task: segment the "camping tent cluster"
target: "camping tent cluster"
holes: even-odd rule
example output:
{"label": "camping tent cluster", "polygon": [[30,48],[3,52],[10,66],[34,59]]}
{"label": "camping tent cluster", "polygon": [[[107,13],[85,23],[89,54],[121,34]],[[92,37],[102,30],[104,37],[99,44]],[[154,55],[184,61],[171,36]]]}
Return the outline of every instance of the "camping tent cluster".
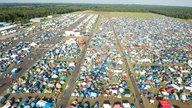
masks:
{"label": "camping tent cluster", "polygon": [[13,63],[18,63],[25,57],[31,53],[31,50],[38,46],[38,43],[36,42],[21,42],[19,43],[15,46],[11,48],[13,49],[9,49],[5,52],[0,53],[0,73],[6,71],[9,66]]}
{"label": "camping tent cluster", "polygon": [[[179,99],[184,101],[188,99],[190,100],[192,90],[191,73],[191,38],[192,34],[191,24],[184,22],[179,21],[169,18],[152,18],[144,19],[134,18],[116,17],[112,18],[112,22],[114,26],[120,40],[124,48],[124,54],[129,58],[131,62],[135,64],[134,67],[135,73],[133,74],[135,78],[138,83],[138,88],[145,93],[143,94],[150,99],[153,97],[157,97],[158,99],[167,98],[171,100],[179,100]],[[156,93],[151,93],[149,88],[155,88]]]}
{"label": "camping tent cluster", "polygon": [[[52,19],[49,21],[43,22],[39,24],[41,25],[33,26],[32,26],[26,29],[21,33],[19,33],[16,37],[19,39],[25,37],[31,37],[36,40],[42,41],[43,40],[49,39],[55,36],[59,36],[58,34],[67,27],[73,24],[80,19],[86,15],[78,14],[66,14],[64,15],[60,16],[62,17]],[[41,30],[44,30],[44,32],[39,34],[38,32]]]}
{"label": "camping tent cluster", "polygon": [[[99,15],[91,14],[89,15],[87,15],[89,16],[85,18],[77,27],[72,30],[74,31],[65,31],[64,37],[65,36],[83,36],[83,34],[85,35],[89,35],[93,27],[97,20],[98,16]],[[85,29],[85,34],[83,31],[83,29]]]}
{"label": "camping tent cluster", "polygon": [[81,22],[80,23],[77,27],[76,25],[76,28],[73,29],[73,31],[78,32],[82,32],[82,31],[86,25],[89,20],[93,17],[93,14],[89,14],[91,15],[87,15],[89,16],[87,17]]}
{"label": "camping tent cluster", "polygon": [[[70,106],[68,107],[71,108],[112,108],[112,106],[109,101],[110,100],[104,100],[104,102],[102,104],[98,102],[96,102],[91,106],[89,102],[87,101],[83,103],[78,103],[78,101],[77,100],[73,100]],[[135,108],[135,105],[131,103],[128,102],[128,100],[123,100],[121,104],[121,102],[115,102],[113,106],[113,108]]]}
{"label": "camping tent cluster", "polygon": [[62,41],[61,42],[60,44],[56,44],[54,48],[53,49],[49,49],[49,50],[45,55],[43,58],[44,59],[50,59],[65,60],[74,60],[78,59],[79,55],[80,57],[80,52],[81,50],[78,44],[79,44],[80,41],[81,42],[80,44],[84,43],[85,42],[81,39],[79,39],[79,42],[78,41],[78,39],[74,38],[69,38],[71,39],[64,41],[66,42]]}
{"label": "camping tent cluster", "polygon": [[110,27],[109,20],[107,19],[102,19],[101,22],[101,28],[100,32],[96,33],[96,34],[92,39],[86,53],[86,57],[85,57],[83,66],[82,66],[80,71],[80,75],[77,80],[77,84],[73,93],[72,92],[72,96],[78,96],[83,97],[96,98],[100,96],[115,96],[119,98],[123,96],[128,97],[130,96],[130,91],[127,82],[128,81],[127,77],[127,73],[126,73],[124,68],[123,67],[124,64],[121,57],[120,52],[117,48],[115,39],[113,37],[112,28]]}
{"label": "camping tent cluster", "polygon": [[7,46],[12,45],[13,42],[11,40],[7,39],[3,40],[0,42],[0,51],[4,51],[5,48],[7,48]]}
{"label": "camping tent cluster", "polygon": [[[66,22],[66,27],[68,27],[76,22],[82,18],[86,16],[86,14],[75,14],[73,17],[68,19],[68,22]],[[62,35],[65,36],[81,36],[80,32],[78,30],[75,30],[71,31],[64,31],[66,32]]]}
{"label": "camping tent cluster", "polygon": [[99,15],[94,15],[92,18],[92,20],[91,18],[86,27],[86,30],[85,35],[90,35],[91,30],[92,32],[93,27],[95,24],[97,20]]}
{"label": "camping tent cluster", "polygon": [[[8,93],[24,93],[22,92],[31,93],[37,92],[41,93],[43,92],[46,93],[51,93],[54,91],[57,93],[59,93],[63,91],[62,85],[66,84],[66,81],[73,71],[75,66],[75,64],[74,60],[77,60],[77,58],[80,54],[80,50],[76,41],[65,41],[67,42],[62,42],[59,44],[55,45],[55,47],[46,54],[42,59],[38,61],[22,76],[14,83],[12,87],[7,90]],[[63,59],[62,59],[58,57],[63,57]]]}
{"label": "camping tent cluster", "polygon": [[[32,39],[38,42],[21,42],[16,45],[16,46],[4,53],[0,53],[0,72],[4,72],[9,66],[11,63],[16,62],[20,62],[20,60],[31,52],[31,48],[37,47],[40,41],[41,41],[52,38],[52,37],[57,36],[59,31],[56,31],[56,29],[60,28],[64,28],[69,25],[70,25],[69,23],[73,22],[72,24],[74,23],[84,16],[86,15],[76,14],[67,14],[63,16],[62,15],[61,19],[54,19],[43,23],[38,26],[33,26],[26,29],[23,32],[16,36],[19,39],[24,37],[28,37],[33,36]],[[5,45],[3,47],[7,46],[9,44],[7,43],[12,43],[12,40],[8,40],[10,41],[4,41]],[[38,31],[43,29],[47,29],[42,33],[38,34]],[[70,52],[74,52],[74,50],[72,51],[68,51],[70,55],[71,56]],[[67,48],[68,50],[71,48]],[[82,42],[82,40],[79,41]],[[72,46],[74,46],[73,44]],[[66,21],[67,20],[69,21]]]}
{"label": "camping tent cluster", "polygon": [[148,19],[128,18],[123,17],[121,18],[113,18],[113,23],[114,25],[120,40],[124,45],[125,49],[125,53],[130,59],[133,62],[147,63],[162,64],[170,63],[177,64],[187,63],[191,56],[191,35],[192,37],[191,30],[191,24],[185,23],[187,22],[182,22],[169,18],[152,18]]}
{"label": "camping tent cluster", "polygon": [[[176,66],[172,66],[168,67],[162,66],[149,66],[145,67],[145,66],[134,65],[135,72],[139,75],[136,79],[138,80],[138,88],[142,91],[144,91],[146,97],[152,98],[152,97],[163,98],[168,98],[171,100],[179,100],[179,99],[183,101],[190,100],[192,90],[191,85],[191,76],[190,71],[186,70],[180,70],[183,68]],[[154,88],[158,89],[156,90],[157,93],[153,94],[148,91],[150,88]],[[160,91],[158,92],[157,90],[158,90]]]}
{"label": "camping tent cluster", "polygon": [[13,97],[7,98],[7,100],[4,96],[4,102],[1,104],[5,104],[1,107],[4,108],[35,108],[33,107],[41,108],[39,107],[48,108],[52,108],[50,107],[55,106],[55,101],[51,100],[53,99],[47,98],[43,98],[41,99],[36,97],[36,98],[27,97],[23,99],[23,100],[22,102],[22,98],[19,98],[17,99]]}

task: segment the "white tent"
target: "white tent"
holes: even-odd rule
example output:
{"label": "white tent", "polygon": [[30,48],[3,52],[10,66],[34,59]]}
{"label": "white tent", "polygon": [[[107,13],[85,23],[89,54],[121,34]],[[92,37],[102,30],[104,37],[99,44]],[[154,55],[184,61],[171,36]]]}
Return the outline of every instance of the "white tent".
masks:
{"label": "white tent", "polygon": [[30,48],[24,48],[21,50],[26,51],[30,50],[28,49]]}
{"label": "white tent", "polygon": [[164,91],[162,91],[162,93],[164,96],[168,96],[170,94]]}
{"label": "white tent", "polygon": [[51,77],[54,78],[58,78],[58,75],[55,74]]}
{"label": "white tent", "polygon": [[192,69],[192,60],[190,60],[189,59],[188,64]]}
{"label": "white tent", "polygon": [[74,62],[70,62],[69,65],[71,67],[75,67],[75,63]]}
{"label": "white tent", "polygon": [[190,90],[191,93],[192,91],[192,87],[190,86],[185,86],[184,85],[185,89]]}
{"label": "white tent", "polygon": [[184,87],[180,87],[174,84],[171,84],[172,87],[178,90],[184,89],[182,88]]}
{"label": "white tent", "polygon": [[103,108],[112,108],[111,105],[107,104],[103,104]]}
{"label": "white tent", "polygon": [[1,108],[10,108],[12,106],[10,105],[12,104],[8,103],[6,104]]}
{"label": "white tent", "polygon": [[15,58],[19,55],[12,54],[14,55],[11,55],[11,58]]}
{"label": "white tent", "polygon": [[97,93],[91,92],[90,97],[95,98],[97,97]]}
{"label": "white tent", "polygon": [[114,70],[114,73],[122,73],[122,70]]}
{"label": "white tent", "polygon": [[31,46],[34,47],[38,45],[34,42],[33,42],[30,44],[28,45]]}
{"label": "white tent", "polygon": [[172,72],[176,72],[176,70],[170,67],[169,66],[169,70]]}
{"label": "white tent", "polygon": [[131,108],[131,105],[128,103],[123,103],[123,108]]}
{"label": "white tent", "polygon": [[189,71],[187,70],[181,70],[182,73],[189,73]]}
{"label": "white tent", "polygon": [[151,63],[151,60],[146,58],[147,59],[142,59],[138,61],[140,62],[147,63]]}
{"label": "white tent", "polygon": [[47,102],[43,100],[39,100],[36,105],[36,106],[40,107],[44,107]]}

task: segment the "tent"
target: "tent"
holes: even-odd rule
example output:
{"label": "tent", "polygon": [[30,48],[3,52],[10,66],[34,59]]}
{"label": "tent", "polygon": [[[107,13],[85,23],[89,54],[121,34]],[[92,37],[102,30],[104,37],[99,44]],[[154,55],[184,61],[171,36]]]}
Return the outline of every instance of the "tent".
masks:
{"label": "tent", "polygon": [[167,100],[159,100],[159,104],[164,108],[171,108],[171,105],[169,101]]}
{"label": "tent", "polygon": [[38,45],[34,42],[33,41],[30,45],[29,43],[29,46],[34,47]]}
{"label": "tent", "polygon": [[123,108],[131,108],[131,107],[130,103],[123,103]]}
{"label": "tent", "polygon": [[115,104],[113,108],[122,108],[120,104]]}
{"label": "tent", "polygon": [[0,96],[0,105],[4,103],[6,100],[7,99],[3,96]]}
{"label": "tent", "polygon": [[90,97],[92,98],[96,98],[97,97],[97,93],[93,92],[91,92]]}
{"label": "tent", "polygon": [[112,108],[110,104],[103,104],[103,108]]}
{"label": "tent", "polygon": [[10,108],[12,106],[10,105],[12,104],[8,103],[6,104],[1,108]]}
{"label": "tent", "polygon": [[36,107],[38,107],[49,108],[55,104],[54,102],[48,102],[43,100],[39,100],[36,105]]}
{"label": "tent", "polygon": [[11,72],[11,74],[15,74],[19,72],[19,69],[18,68],[14,68]]}
{"label": "tent", "polygon": [[83,44],[84,44],[84,42],[82,38],[78,38],[77,41],[78,39],[78,43]]}
{"label": "tent", "polygon": [[169,98],[170,100],[174,100],[175,99],[174,95],[171,95],[170,93]]}

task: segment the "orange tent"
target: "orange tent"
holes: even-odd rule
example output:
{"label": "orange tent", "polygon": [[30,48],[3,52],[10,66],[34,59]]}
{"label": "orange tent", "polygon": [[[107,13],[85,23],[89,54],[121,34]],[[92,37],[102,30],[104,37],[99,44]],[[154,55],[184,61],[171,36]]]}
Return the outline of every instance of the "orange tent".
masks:
{"label": "orange tent", "polygon": [[84,44],[84,42],[82,38],[78,38],[77,41],[78,39],[78,43],[83,44]]}

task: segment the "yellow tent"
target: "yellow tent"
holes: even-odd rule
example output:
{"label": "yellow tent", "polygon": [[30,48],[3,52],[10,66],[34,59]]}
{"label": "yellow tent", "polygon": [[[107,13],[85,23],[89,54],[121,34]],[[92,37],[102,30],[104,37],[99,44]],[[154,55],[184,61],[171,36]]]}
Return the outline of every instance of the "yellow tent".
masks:
{"label": "yellow tent", "polygon": [[19,78],[19,81],[22,82],[24,81],[23,78]]}
{"label": "yellow tent", "polygon": [[40,68],[39,68],[35,70],[37,71],[35,72],[39,72],[37,73],[41,72]]}

